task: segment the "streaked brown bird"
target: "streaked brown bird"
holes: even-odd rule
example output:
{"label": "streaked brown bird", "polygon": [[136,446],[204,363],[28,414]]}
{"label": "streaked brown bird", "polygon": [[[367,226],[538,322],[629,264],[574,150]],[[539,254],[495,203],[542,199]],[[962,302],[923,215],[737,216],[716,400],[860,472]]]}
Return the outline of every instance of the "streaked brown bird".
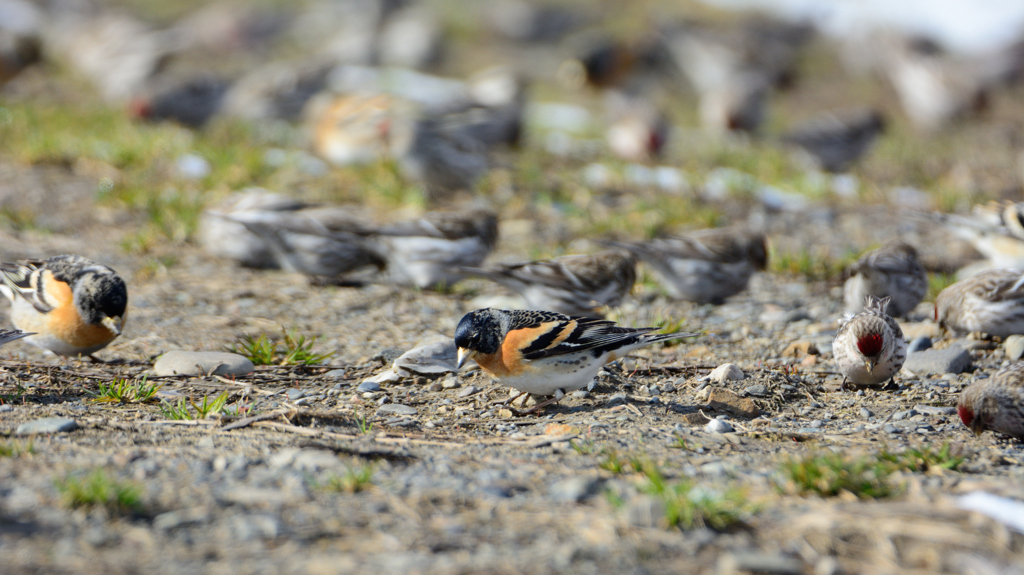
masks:
{"label": "streaked brown bird", "polygon": [[1016,362],[999,370],[990,377],[976,380],[962,391],[958,402],[957,411],[962,423],[978,436],[987,430],[1005,434],[1018,439],[1024,439],[1024,362]]}
{"label": "streaked brown bird", "polygon": [[636,280],[636,258],[628,252],[615,249],[591,255],[572,255],[521,263],[503,265],[493,269],[462,268],[463,272],[492,280],[520,294],[525,300],[530,309],[554,311],[570,315],[600,317],[598,309],[604,306],[614,307],[619,305],[624,297],[630,292]]}
{"label": "streaked brown bird", "polygon": [[844,305],[847,313],[854,314],[862,311],[866,295],[870,295],[878,299],[889,298],[889,302],[885,312],[894,317],[903,317],[920,303],[927,291],[928,285],[927,274],[917,257],[917,251],[910,245],[901,241],[896,241],[865,254],[847,269],[849,276],[844,285]]}
{"label": "streaked brown bird", "polygon": [[766,237],[762,234],[739,228],[717,228],[697,231],[678,236],[661,238],[641,243],[607,242],[611,245],[629,250],[653,268],[663,286],[672,297],[699,303],[721,304],[727,298],[744,290],[751,276],[756,272],[766,269],[768,257]]}

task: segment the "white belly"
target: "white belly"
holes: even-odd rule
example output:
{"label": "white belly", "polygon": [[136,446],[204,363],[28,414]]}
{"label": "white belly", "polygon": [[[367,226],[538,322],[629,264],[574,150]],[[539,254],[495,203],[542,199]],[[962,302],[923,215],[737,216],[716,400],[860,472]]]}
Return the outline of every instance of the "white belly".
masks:
{"label": "white belly", "polygon": [[592,356],[559,356],[528,362],[531,367],[540,368],[536,372],[528,368],[523,374],[516,376],[506,376],[501,378],[501,383],[522,391],[537,395],[551,396],[556,394],[556,390],[561,390],[566,393],[583,388],[590,383],[607,360],[608,353],[596,359]]}

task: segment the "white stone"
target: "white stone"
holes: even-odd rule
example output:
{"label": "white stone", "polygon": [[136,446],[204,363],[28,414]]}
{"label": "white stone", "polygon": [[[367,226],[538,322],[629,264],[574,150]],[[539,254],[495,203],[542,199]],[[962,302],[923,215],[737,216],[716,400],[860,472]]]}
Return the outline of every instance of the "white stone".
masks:
{"label": "white stone", "polygon": [[709,380],[715,383],[722,383],[728,381],[736,381],[744,379],[745,375],[739,367],[732,363],[725,363],[715,368],[708,376]]}
{"label": "white stone", "polygon": [[154,365],[153,369],[154,375],[159,376],[185,375],[190,376],[217,375],[225,376],[250,374],[254,369],[254,364],[248,358],[234,353],[220,352],[170,351],[161,356]]}
{"label": "white stone", "polygon": [[713,419],[705,425],[705,430],[710,433],[729,433],[734,431],[734,429],[731,425],[724,421],[719,419]]}

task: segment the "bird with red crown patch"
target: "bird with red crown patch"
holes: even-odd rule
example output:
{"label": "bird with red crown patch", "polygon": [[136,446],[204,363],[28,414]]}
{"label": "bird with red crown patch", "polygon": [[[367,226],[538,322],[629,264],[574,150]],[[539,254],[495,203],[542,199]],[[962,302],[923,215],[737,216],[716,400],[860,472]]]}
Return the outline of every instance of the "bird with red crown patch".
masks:
{"label": "bird with red crown patch", "polygon": [[867,387],[881,388],[887,381],[894,386],[893,376],[903,367],[907,354],[907,345],[897,321],[885,313],[890,298],[877,298],[868,294],[865,299],[864,312],[845,318],[834,340],[833,349],[835,360],[844,375],[844,387],[862,388]]}
{"label": "bird with red crown patch", "polygon": [[977,380],[961,392],[957,408],[957,412],[962,422],[976,435],[980,435],[987,430],[1005,434],[1019,439],[1024,439],[1024,362],[1017,362],[1003,368],[990,377]]}

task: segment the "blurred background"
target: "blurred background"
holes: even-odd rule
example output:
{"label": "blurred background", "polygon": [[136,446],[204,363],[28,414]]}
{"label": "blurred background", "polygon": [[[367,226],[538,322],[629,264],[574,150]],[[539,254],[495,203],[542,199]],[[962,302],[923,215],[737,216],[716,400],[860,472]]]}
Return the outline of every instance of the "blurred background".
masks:
{"label": "blurred background", "polygon": [[[1024,168],[1022,91],[1024,4],[1016,2],[842,0],[587,1],[465,0],[150,1],[0,0],[0,232],[8,238],[4,259],[23,256],[14,239],[91,229],[155,270],[174,262],[176,246],[194,243],[202,209],[254,185],[308,201],[361,204],[379,221],[414,216],[429,208],[473,202],[498,209],[506,238],[520,238],[519,256],[541,257],[581,251],[572,243],[584,237],[648,238],[660,233],[743,222],[770,230],[774,214],[819,214],[811,206],[877,205],[918,210],[964,211],[987,199],[1019,199]],[[823,250],[824,269],[841,269],[852,253],[886,240],[895,230],[866,230],[849,242],[816,246],[773,237],[773,251]]]}

